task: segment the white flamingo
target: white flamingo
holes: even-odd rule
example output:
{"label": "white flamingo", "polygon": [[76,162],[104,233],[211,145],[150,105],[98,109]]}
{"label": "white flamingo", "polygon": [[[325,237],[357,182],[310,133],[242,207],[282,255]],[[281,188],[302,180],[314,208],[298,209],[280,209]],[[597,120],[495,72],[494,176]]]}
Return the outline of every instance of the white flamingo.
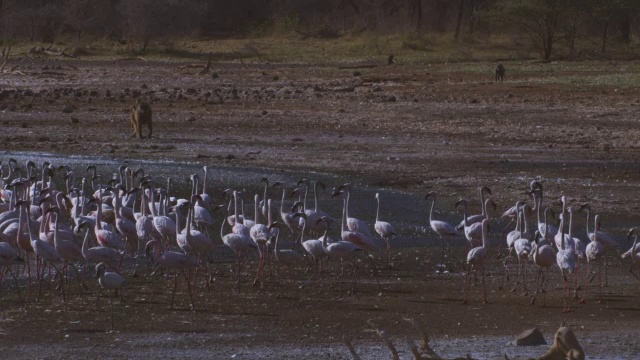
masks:
{"label": "white flamingo", "polygon": [[381,236],[387,245],[386,249],[386,253],[388,261],[388,268],[391,268],[390,242],[390,238],[396,235],[393,227],[390,223],[379,220],[380,201],[380,197],[379,193],[376,193],[375,197],[377,201],[376,220],[374,226],[375,231]]}
{"label": "white flamingo", "polygon": [[[565,272],[573,275],[577,261],[574,249],[566,244],[566,238],[564,235],[564,221],[561,221],[560,230],[560,247],[556,256],[556,262],[561,272],[563,280],[563,312],[570,312],[570,301],[567,306],[568,289],[567,291],[567,278]],[[562,213],[563,219],[565,219],[566,214]]]}
{"label": "white flamingo", "polygon": [[544,275],[545,269],[548,269],[553,266],[556,261],[556,255],[552,246],[545,240],[541,238],[539,231],[536,231],[534,239],[535,243],[532,250],[534,263],[538,266],[538,271],[540,279],[540,282],[529,304],[534,305],[538,293],[543,293],[543,306],[546,306],[546,291],[545,289],[546,279]]}
{"label": "white flamingo", "polygon": [[[470,225],[475,223],[479,223],[486,218],[488,219],[487,214],[487,204],[493,204],[495,212],[495,208],[496,210],[495,202],[486,202],[490,199],[485,199],[485,193],[491,196],[492,194],[491,189],[485,186],[480,188],[481,206],[481,214],[473,215],[467,217],[467,224]],[[465,228],[465,223],[464,219],[456,226],[456,230],[460,231]]]}
{"label": "white flamingo", "polygon": [[637,235],[635,235],[639,228],[632,228],[628,234],[628,240],[632,240],[630,239],[633,238],[633,244],[630,249],[621,255],[621,259],[631,258],[632,264],[629,269],[629,273],[631,273],[636,279],[640,281],[640,277],[633,270],[638,267],[638,262],[640,262],[640,244],[637,244]]}
{"label": "white flamingo", "polygon": [[469,283],[470,285],[471,272],[475,269],[481,268],[482,272],[482,281],[484,293],[484,304],[488,303],[486,292],[485,277],[485,262],[488,255],[488,231],[489,221],[485,219],[482,222],[482,246],[476,247],[470,250],[467,255],[467,263],[472,266],[468,273],[466,284],[464,291],[464,297],[463,304],[468,304],[467,298]]}
{"label": "white flamingo", "polygon": [[441,262],[437,266],[438,271],[442,271],[445,267],[444,263],[445,239],[458,237],[460,235],[453,225],[443,221],[433,219],[433,211],[434,207],[437,197],[437,193],[431,190],[425,197],[425,201],[432,197],[432,202],[429,214],[429,221],[431,229],[440,237],[442,249],[441,258]]}
{"label": "white flamingo", "polygon": [[[341,263],[340,284],[341,284],[340,291],[340,296],[342,296],[342,287],[344,280],[344,260],[352,261],[353,269],[351,294],[354,294],[355,282],[355,278],[357,267],[356,257],[359,252],[362,252],[362,249],[353,243],[346,241],[340,241],[328,244],[328,237],[325,232],[322,242],[325,253],[332,259],[339,259]],[[323,221],[329,221],[326,217]]]}
{"label": "white flamingo", "polygon": [[241,273],[241,269],[242,259],[246,258],[247,254],[255,250],[258,250],[258,247],[254,241],[248,236],[241,234],[237,234],[232,232],[228,234],[224,235],[224,227],[226,222],[223,219],[222,223],[220,233],[221,238],[224,244],[235,252],[238,267],[237,270],[237,282],[236,280],[237,291],[241,290],[240,289]]}
{"label": "white flamingo", "polygon": [[[111,329],[113,329],[114,319],[113,302],[113,298],[115,295],[117,290],[121,289],[122,287],[126,285],[126,279],[122,275],[117,272],[113,271],[108,271],[106,265],[102,263],[97,264],[95,269],[99,284],[101,289],[112,290],[110,297],[111,321]],[[100,296],[99,294],[96,302],[98,302]]]}

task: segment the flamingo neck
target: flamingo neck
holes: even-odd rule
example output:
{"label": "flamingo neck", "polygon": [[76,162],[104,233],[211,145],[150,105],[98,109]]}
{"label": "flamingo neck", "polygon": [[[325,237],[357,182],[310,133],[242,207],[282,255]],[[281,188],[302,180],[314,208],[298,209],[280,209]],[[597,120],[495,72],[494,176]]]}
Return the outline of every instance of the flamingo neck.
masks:
{"label": "flamingo neck", "polygon": [[102,230],[101,218],[102,216],[102,201],[98,201],[100,202],[97,202],[97,206],[96,221],[95,225],[98,230]]}
{"label": "flamingo neck", "polygon": [[304,212],[306,212],[307,208],[307,201],[309,188],[308,183],[305,187],[304,201],[303,206]]}
{"label": "flamingo neck", "polygon": [[341,220],[341,232],[345,232],[345,223],[346,219],[347,199],[343,199],[343,208]]}
{"label": "flamingo neck", "polygon": [[257,194],[254,198],[254,220],[255,224],[258,224],[258,218],[259,212],[258,207],[258,196]]}
{"label": "flamingo neck", "polygon": [[481,187],[480,194],[481,194],[482,214],[486,219],[487,214],[485,198],[484,192]]}
{"label": "flamingo neck", "polygon": [[380,221],[379,220],[379,213],[380,205],[380,201],[379,197],[376,198],[377,202],[376,218],[376,222]]}
{"label": "flamingo neck", "polygon": [[317,211],[318,209],[318,205],[317,188],[318,184],[317,181],[314,184],[314,211],[318,212]]}
{"label": "flamingo neck", "polygon": [[208,170],[207,172],[207,167],[204,167],[204,171],[203,188],[203,194],[206,194],[207,182],[207,176]]}
{"label": "flamingo neck", "polygon": [[282,193],[282,194],[280,206],[280,213],[283,214],[284,214],[284,208],[285,196],[286,190],[283,186]]}
{"label": "flamingo neck", "polygon": [[436,199],[436,198],[434,195],[431,206],[430,210],[429,219],[430,222],[434,221],[433,220],[433,214],[434,206]]}

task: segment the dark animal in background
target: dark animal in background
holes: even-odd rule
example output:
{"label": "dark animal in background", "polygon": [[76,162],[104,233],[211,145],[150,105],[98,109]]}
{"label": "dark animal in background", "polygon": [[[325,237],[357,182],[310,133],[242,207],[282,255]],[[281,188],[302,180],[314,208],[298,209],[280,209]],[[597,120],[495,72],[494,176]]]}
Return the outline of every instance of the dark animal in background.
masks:
{"label": "dark animal in background", "polygon": [[149,132],[148,137],[152,137],[152,112],[151,108],[149,104],[138,99],[135,106],[131,106],[130,112],[131,124],[133,128],[133,132],[131,138],[135,137],[139,138],[143,138],[141,131],[142,125],[147,124]]}
{"label": "dark animal in background", "polygon": [[495,76],[496,81],[504,82],[504,79],[506,71],[504,66],[501,64],[496,65]]}

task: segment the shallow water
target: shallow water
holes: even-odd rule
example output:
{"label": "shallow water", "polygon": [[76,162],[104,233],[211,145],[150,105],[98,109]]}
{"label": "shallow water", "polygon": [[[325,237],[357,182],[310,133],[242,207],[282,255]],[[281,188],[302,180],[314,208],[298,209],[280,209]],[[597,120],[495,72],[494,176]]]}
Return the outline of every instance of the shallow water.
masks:
{"label": "shallow water", "polygon": [[[441,242],[429,227],[429,207],[432,201],[425,201],[422,196],[393,190],[362,186],[352,179],[326,173],[293,171],[278,169],[213,165],[207,165],[209,169],[207,183],[207,192],[212,196],[214,204],[227,204],[228,200],[222,196],[224,189],[231,188],[246,192],[245,201],[245,211],[249,218],[253,217],[253,194],[258,193],[262,199],[263,187],[262,178],[268,178],[271,183],[278,181],[285,183],[289,193],[300,179],[306,178],[324,182],[328,188],[318,195],[319,207],[330,214],[338,221],[333,229],[339,230],[342,207],[341,197],[331,198],[332,188],[350,181],[353,185],[349,215],[367,221],[372,227],[375,222],[376,210],[375,192],[380,193],[381,201],[380,220],[391,222],[399,235],[392,240],[394,247],[419,246],[440,246]],[[133,169],[144,168],[145,174],[151,176],[156,187],[166,187],[168,178],[171,178],[171,195],[178,198],[187,196],[190,190],[189,175],[196,174],[200,175],[201,189],[204,175],[201,163],[167,160],[140,160],[85,156],[66,156],[42,152],[16,152],[4,151],[0,155],[5,161],[12,157],[22,164],[29,160],[35,161],[39,166],[44,161],[50,161],[54,167],[65,164],[77,172],[78,187],[81,175],[88,175],[85,171],[87,165],[94,164],[104,179],[117,178],[118,167],[123,164]],[[606,231],[617,237],[622,248],[627,249],[631,245],[626,237],[627,229],[635,225],[634,220],[624,215],[607,217]],[[462,212],[452,212],[457,198],[438,196],[434,212],[434,218],[456,224],[462,220]],[[491,245],[501,245],[501,231],[509,221],[501,221],[491,229],[490,241]],[[585,215],[578,213],[574,222],[574,236],[583,236]],[[274,200],[273,205],[279,207],[282,190],[269,188],[270,196]],[[465,244],[465,239],[449,240],[450,245],[460,246]],[[307,202],[308,207],[315,206],[311,188]],[[286,197],[285,207],[292,205],[297,198]],[[480,213],[478,209],[470,208],[470,214]],[[529,219],[530,225],[535,225],[535,215]],[[503,212],[504,208],[498,208],[497,215]],[[56,176],[57,182],[62,183],[60,176]],[[480,199],[470,199],[477,204]],[[379,239],[379,245],[384,246],[383,241]],[[492,225],[497,223],[494,217]]]}

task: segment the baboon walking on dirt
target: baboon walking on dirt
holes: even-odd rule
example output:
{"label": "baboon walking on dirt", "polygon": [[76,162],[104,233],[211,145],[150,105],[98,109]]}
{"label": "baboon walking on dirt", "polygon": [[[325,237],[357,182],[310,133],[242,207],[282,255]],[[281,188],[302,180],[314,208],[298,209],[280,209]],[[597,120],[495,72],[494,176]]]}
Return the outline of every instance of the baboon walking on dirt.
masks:
{"label": "baboon walking on dirt", "polygon": [[133,132],[131,138],[135,137],[139,138],[143,138],[141,131],[141,125],[147,124],[149,132],[148,137],[152,137],[152,112],[151,108],[149,104],[138,99],[135,105],[131,107],[130,112],[131,124],[133,128]]}
{"label": "baboon walking on dirt", "polygon": [[495,73],[495,77],[496,81],[504,82],[504,79],[506,71],[504,66],[500,63],[496,66]]}

